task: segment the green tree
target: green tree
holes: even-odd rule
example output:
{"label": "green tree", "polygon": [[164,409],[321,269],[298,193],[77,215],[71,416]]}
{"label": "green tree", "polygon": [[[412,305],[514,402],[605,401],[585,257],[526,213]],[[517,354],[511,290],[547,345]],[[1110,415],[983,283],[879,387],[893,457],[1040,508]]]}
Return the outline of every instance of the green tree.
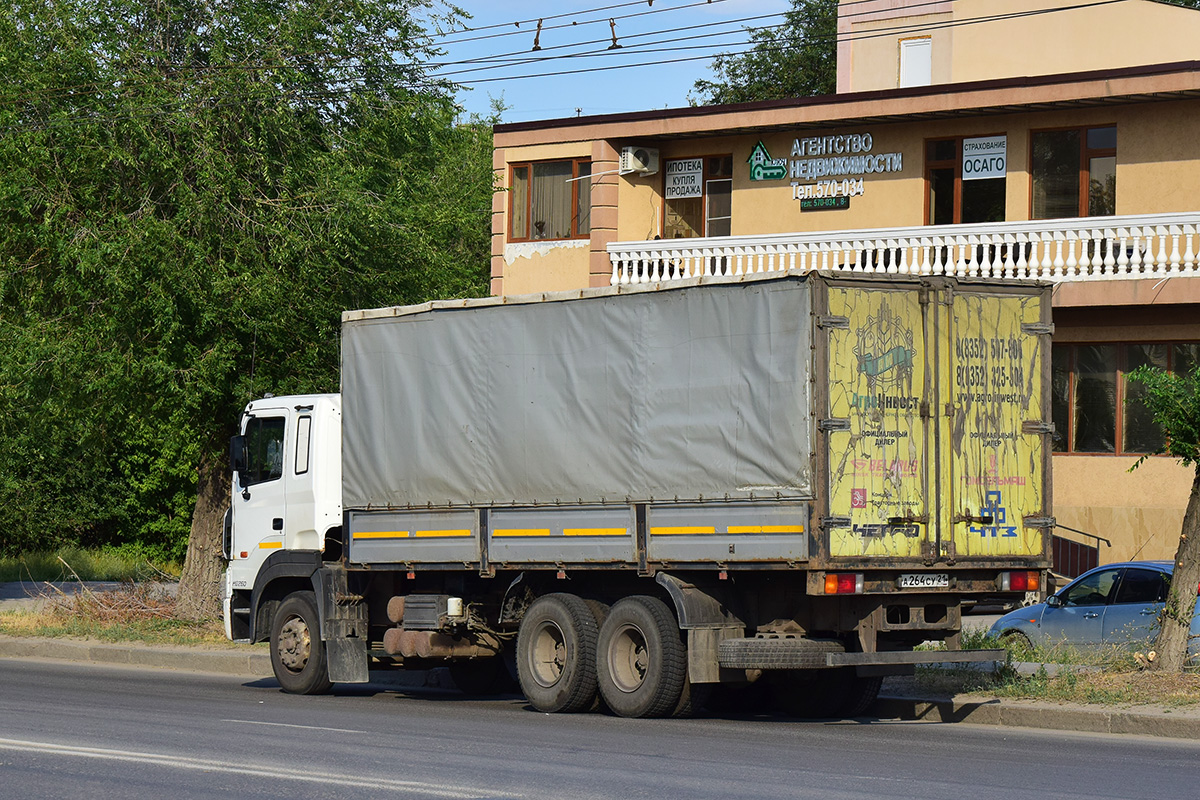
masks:
{"label": "green tree", "polygon": [[492,175],[489,125],[457,124],[452,87],[430,80],[424,65],[435,51],[426,30],[450,23],[460,13],[427,0],[321,0],[304,4],[235,0],[214,6],[189,0],[17,0],[0,21],[0,523],[6,552],[61,543],[116,544],[180,557],[190,532],[194,544],[184,576],[203,566],[197,608],[210,613],[216,574],[214,514],[219,518],[228,491],[223,449],[241,405],[262,392],[336,391],[340,311],[487,293]]}
{"label": "green tree", "polygon": [[713,80],[696,80],[688,99],[694,104],[724,104],[829,94],[836,92],[836,65],[838,0],[792,0],[783,25],[749,30],[752,46],[744,53],[724,53],[714,58],[710,67],[714,76]]}
{"label": "green tree", "polygon": [[[1173,456],[1194,469],[1193,482],[1183,521],[1169,594],[1160,618],[1161,625],[1155,647],[1157,657],[1152,664],[1163,672],[1181,672],[1187,660],[1187,651],[1200,577],[1200,366],[1189,373],[1170,373],[1154,367],[1142,366],[1130,373],[1130,379],[1142,384],[1141,399],[1151,411],[1155,421],[1162,429],[1165,441],[1159,453]],[[1135,468],[1145,461],[1144,457],[1135,464]]]}

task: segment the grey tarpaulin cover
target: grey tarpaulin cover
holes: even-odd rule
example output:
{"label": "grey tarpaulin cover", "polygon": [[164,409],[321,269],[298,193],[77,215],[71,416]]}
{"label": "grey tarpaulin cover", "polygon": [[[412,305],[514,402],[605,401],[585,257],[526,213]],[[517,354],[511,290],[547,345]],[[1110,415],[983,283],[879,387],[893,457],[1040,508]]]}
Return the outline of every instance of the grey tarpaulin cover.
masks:
{"label": "grey tarpaulin cover", "polygon": [[624,294],[609,291],[565,301],[514,303],[483,301],[463,307],[348,320],[343,325],[342,358],[343,440],[343,500],[346,508],[689,500],[761,497],[811,498],[810,437],[810,286],[801,276],[742,284],[712,284]]}

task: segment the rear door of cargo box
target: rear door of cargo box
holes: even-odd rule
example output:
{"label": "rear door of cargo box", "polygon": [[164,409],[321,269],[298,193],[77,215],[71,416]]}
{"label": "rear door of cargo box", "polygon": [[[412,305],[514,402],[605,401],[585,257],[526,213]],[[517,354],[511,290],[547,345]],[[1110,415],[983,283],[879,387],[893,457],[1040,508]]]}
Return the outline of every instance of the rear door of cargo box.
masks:
{"label": "rear door of cargo box", "polygon": [[946,464],[946,502],[951,547],[943,543],[943,554],[981,560],[1044,556],[1045,523],[1049,516],[1048,466],[1050,435],[1046,365],[1050,346],[1049,310],[1040,290],[961,285],[946,300],[940,319],[946,321],[940,347],[950,356],[943,360],[939,384],[948,386],[949,428],[941,438],[941,458]]}
{"label": "rear door of cargo box", "polygon": [[829,486],[825,521],[829,557],[836,559],[1005,559],[1043,556],[1044,529],[1036,526],[1048,516],[1045,367],[1049,345],[1048,312],[1040,289],[989,285],[966,286],[936,278],[926,282],[828,281],[826,314],[819,322],[825,330],[828,383],[827,415],[820,423],[826,434]]}
{"label": "rear door of cargo box", "polygon": [[935,485],[930,456],[935,452],[929,417],[935,375],[929,347],[934,337],[932,324],[926,319],[927,293],[918,283],[855,282],[828,281],[827,314],[818,322],[827,334],[828,414],[819,424],[827,435],[829,480],[827,530],[830,557],[919,559],[934,546],[934,526],[930,524],[931,490]]}

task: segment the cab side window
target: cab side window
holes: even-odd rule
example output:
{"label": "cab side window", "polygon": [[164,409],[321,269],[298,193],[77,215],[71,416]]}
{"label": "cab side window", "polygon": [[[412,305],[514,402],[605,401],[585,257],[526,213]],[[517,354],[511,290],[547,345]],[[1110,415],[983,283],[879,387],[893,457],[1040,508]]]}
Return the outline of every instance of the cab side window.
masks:
{"label": "cab side window", "polygon": [[246,427],[245,434],[247,467],[242,476],[243,485],[248,486],[277,479],[282,476],[285,424],[287,420],[283,417],[263,417],[250,420]]}
{"label": "cab side window", "polygon": [[1068,606],[1086,606],[1105,605],[1108,601],[1119,573],[1117,569],[1103,571],[1087,576],[1068,589],[1063,596],[1064,604]]}

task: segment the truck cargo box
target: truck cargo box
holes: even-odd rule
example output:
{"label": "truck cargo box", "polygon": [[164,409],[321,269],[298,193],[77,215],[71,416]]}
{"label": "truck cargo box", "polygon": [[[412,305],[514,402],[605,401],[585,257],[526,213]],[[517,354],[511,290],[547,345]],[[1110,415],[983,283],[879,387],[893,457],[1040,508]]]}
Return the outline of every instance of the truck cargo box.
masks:
{"label": "truck cargo box", "polygon": [[342,317],[343,495],[351,562],[436,564],[486,568],[497,565],[763,565],[783,566],[948,560],[1044,563],[1048,513],[1049,293],[1044,285],[795,273],[773,278],[696,279],[667,287],[621,287],[525,298],[494,298],[352,312]]}

